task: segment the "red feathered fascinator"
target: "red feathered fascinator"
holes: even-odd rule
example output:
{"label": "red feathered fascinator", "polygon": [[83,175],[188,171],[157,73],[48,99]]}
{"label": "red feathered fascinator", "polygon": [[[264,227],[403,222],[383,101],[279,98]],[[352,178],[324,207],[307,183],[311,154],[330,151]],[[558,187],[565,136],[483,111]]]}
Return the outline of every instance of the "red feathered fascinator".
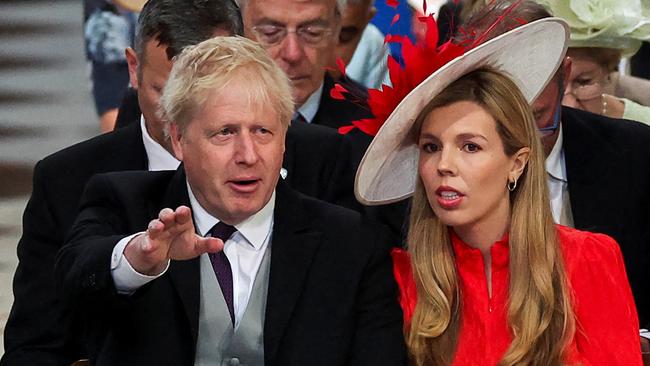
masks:
{"label": "red feathered fascinator", "polygon": [[[463,41],[457,41],[450,40],[438,47],[439,35],[437,24],[432,14],[417,19],[426,26],[426,36],[423,41],[415,44],[407,37],[388,34],[385,38],[386,43],[400,43],[404,67],[393,56],[388,56],[387,65],[392,86],[383,85],[381,89],[368,89],[368,104],[374,118],[364,119],[353,121],[352,125],[340,127],[338,131],[344,135],[356,127],[368,135],[375,136],[380,128],[398,105],[411,91],[428,77],[443,66],[484,41],[491,32],[522,0],[513,3],[504,11],[478,36],[474,30],[458,29]],[[342,85],[337,83],[330,91],[330,96],[334,99],[342,100],[352,94]],[[345,75],[345,66],[339,58],[337,63],[342,75]],[[427,9],[426,0],[423,0],[423,9]],[[485,7],[490,8],[490,3]]]}

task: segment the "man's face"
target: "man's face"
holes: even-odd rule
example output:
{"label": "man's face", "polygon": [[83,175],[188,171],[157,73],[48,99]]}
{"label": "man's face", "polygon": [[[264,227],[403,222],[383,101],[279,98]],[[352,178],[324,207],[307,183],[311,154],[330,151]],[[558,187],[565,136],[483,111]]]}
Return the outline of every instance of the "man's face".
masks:
{"label": "man's face", "polygon": [[361,38],[363,32],[370,21],[376,12],[376,9],[370,5],[370,0],[367,0],[355,5],[348,5],[344,11],[341,18],[341,29],[335,56],[342,59],[346,65],[349,64]]}
{"label": "man's face", "polygon": [[[140,59],[132,48],[126,49],[126,55],[131,85],[137,90],[139,105],[145,120],[148,133],[154,140],[171,152],[172,148],[170,142],[164,137],[164,123],[157,117],[157,112],[161,95],[170,73],[172,66],[172,62],[168,58],[166,51],[168,45],[160,44],[158,40],[154,38],[145,43],[143,59]],[[229,31],[222,28],[215,28],[213,36],[229,36],[233,35]]]}
{"label": "man's face", "polygon": [[552,130],[540,131],[541,139],[545,154],[548,156],[552,150],[559,135],[559,129],[561,106],[561,99],[563,95],[563,73],[558,71],[539,96],[532,104],[532,108],[538,129],[549,128],[555,124],[558,128]]}
{"label": "man's face", "polygon": [[157,112],[162,91],[167,80],[172,67],[172,63],[167,57],[165,45],[160,45],[157,40],[153,39],[146,42],[144,51],[145,55],[144,60],[139,60],[132,49],[127,49],[127,58],[131,85],[137,90],[139,105],[146,122],[147,130],[151,137],[160,144],[171,151],[171,147],[164,137],[163,128],[163,123],[157,116]]}
{"label": "man's face", "polygon": [[193,118],[182,131],[173,123],[170,129],[174,151],[179,159],[183,161],[189,184],[198,201],[210,214],[231,225],[237,224],[259,211],[269,201],[278,181],[283,158],[286,128],[280,121],[278,114],[268,102],[256,101],[247,90],[250,85],[243,76],[237,76],[229,85],[227,90],[212,92]]}
{"label": "man's face", "polygon": [[[267,50],[271,56],[291,80],[294,100],[298,107],[302,105],[312,93],[316,91],[322,83],[326,67],[332,63],[335,48],[338,42],[338,37],[340,26],[340,20],[336,13],[336,0],[247,0],[243,10],[243,16],[245,36],[261,43]],[[312,29],[324,36],[317,42],[309,42],[309,37],[313,36]],[[277,36],[286,31],[286,37]]]}

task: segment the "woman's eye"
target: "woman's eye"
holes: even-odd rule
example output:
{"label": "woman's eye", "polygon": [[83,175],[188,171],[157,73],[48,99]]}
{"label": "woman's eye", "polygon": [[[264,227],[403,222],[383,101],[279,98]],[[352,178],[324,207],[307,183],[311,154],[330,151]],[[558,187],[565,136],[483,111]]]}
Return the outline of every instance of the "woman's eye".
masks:
{"label": "woman's eye", "polygon": [[476,152],[480,150],[480,146],[474,143],[467,143],[463,145],[463,150],[471,153]]}
{"label": "woman's eye", "polygon": [[585,87],[583,86],[588,86],[594,84],[594,80],[592,79],[580,79],[576,80],[576,82],[579,86]]}

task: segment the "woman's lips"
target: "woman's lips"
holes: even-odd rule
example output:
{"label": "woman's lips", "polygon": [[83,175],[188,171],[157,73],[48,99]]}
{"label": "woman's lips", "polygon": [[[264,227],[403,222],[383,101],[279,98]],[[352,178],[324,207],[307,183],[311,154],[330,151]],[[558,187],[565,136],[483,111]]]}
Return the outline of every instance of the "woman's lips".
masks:
{"label": "woman's lips", "polygon": [[436,190],[437,200],[440,206],[445,209],[454,209],[458,207],[462,202],[464,195],[454,189],[450,187],[441,187]]}

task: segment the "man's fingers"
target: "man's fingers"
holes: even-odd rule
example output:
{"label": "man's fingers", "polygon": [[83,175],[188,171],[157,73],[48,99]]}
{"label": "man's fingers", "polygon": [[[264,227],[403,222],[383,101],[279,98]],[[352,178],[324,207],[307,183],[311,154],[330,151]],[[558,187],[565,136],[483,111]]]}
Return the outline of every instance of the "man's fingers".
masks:
{"label": "man's fingers", "polygon": [[147,233],[149,237],[153,240],[158,240],[156,239],[160,238],[164,231],[165,227],[165,226],[159,219],[155,219],[150,221],[147,229]]}
{"label": "man's fingers", "polygon": [[197,255],[205,253],[213,253],[218,252],[223,250],[224,245],[223,241],[217,238],[211,237],[198,237],[195,246],[195,250]]}
{"label": "man's fingers", "polygon": [[[148,232],[136,236],[129,242],[124,251],[124,254],[130,264],[137,272],[149,275],[154,275],[161,272],[166,262],[166,256],[160,250],[161,243],[162,242],[150,239]],[[150,226],[163,225],[160,222],[156,223],[153,222],[159,220],[153,220]]]}
{"label": "man's fingers", "polygon": [[175,223],[179,225],[184,225],[191,221],[191,210],[186,206],[179,206],[175,211]]}
{"label": "man's fingers", "polygon": [[169,208],[164,208],[159,212],[158,219],[164,224],[167,229],[171,229],[175,223],[175,215],[174,211]]}

